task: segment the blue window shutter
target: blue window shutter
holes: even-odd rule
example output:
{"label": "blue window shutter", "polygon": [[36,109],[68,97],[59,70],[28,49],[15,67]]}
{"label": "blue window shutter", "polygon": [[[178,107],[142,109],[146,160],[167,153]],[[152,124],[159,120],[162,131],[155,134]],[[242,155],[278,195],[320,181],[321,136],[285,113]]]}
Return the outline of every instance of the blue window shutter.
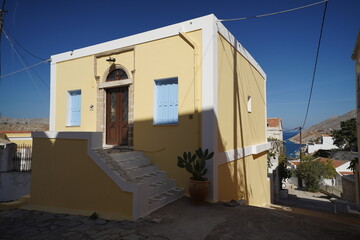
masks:
{"label": "blue window shutter", "polygon": [[69,109],[69,125],[72,126],[80,126],[81,120],[81,90],[78,90],[74,91],[69,91],[69,98],[70,96],[69,102],[70,100]]}
{"label": "blue window shutter", "polygon": [[169,78],[171,79],[155,80],[155,95],[156,93],[155,102],[155,119],[154,124],[176,124],[178,121],[178,78]]}

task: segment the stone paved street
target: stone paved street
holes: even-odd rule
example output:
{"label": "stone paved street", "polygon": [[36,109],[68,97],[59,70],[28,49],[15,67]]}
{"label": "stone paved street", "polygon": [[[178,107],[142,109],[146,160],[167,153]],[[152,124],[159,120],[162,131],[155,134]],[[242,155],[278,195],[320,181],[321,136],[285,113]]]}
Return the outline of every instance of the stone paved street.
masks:
{"label": "stone paved street", "polygon": [[[71,215],[45,213],[47,212],[21,210],[0,211],[0,239],[122,239],[145,239],[145,236],[137,235],[135,233],[135,222],[127,221],[109,221],[101,219],[92,220],[86,217]],[[122,238],[126,236],[128,238]]]}
{"label": "stone paved street", "polygon": [[260,208],[234,204],[214,204],[194,205],[185,197],[170,204],[135,222],[129,221],[111,221],[100,219],[89,219],[89,217],[60,214],[53,214],[44,212],[23,210],[19,209],[15,210],[0,211],[0,239],[44,239],[48,240],[57,239],[112,239],[137,240],[184,239],[188,240],[211,239],[289,239],[293,240],[302,239],[360,239],[360,217],[337,215],[328,213],[304,211],[287,207],[273,206],[279,210],[267,208]]}

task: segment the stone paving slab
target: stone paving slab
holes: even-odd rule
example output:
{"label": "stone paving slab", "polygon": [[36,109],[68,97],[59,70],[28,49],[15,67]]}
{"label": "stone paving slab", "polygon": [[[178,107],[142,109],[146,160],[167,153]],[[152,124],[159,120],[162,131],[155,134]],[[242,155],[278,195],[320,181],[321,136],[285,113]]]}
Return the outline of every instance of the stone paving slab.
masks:
{"label": "stone paving slab", "polygon": [[284,239],[288,240],[307,239],[360,239],[360,218],[353,219],[346,216],[347,221],[340,221],[336,215],[327,214],[319,212],[320,216],[301,215],[290,211],[282,211],[266,208],[260,208],[234,204],[215,204],[193,205],[189,199],[185,197],[170,204],[135,222],[129,221],[110,221],[102,219],[89,219],[89,217],[24,210],[19,209],[13,210],[0,211],[0,240],[17,239],[31,239],[49,240],[68,239],[95,239],[108,240],[112,239],[135,240],[153,240],[184,239],[188,240],[211,239]]}

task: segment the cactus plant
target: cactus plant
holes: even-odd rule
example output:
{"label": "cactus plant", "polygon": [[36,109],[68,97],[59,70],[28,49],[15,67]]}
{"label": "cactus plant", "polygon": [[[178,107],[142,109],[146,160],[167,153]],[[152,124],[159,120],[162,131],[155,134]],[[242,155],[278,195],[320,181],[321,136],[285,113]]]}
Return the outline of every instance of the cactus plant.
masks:
{"label": "cactus plant", "polygon": [[189,152],[184,152],[182,156],[178,156],[177,166],[181,168],[185,168],[188,172],[192,174],[192,179],[198,181],[203,181],[207,180],[203,177],[207,172],[207,170],[205,167],[205,161],[210,159],[214,156],[214,152],[209,153],[208,149],[207,148],[204,152],[200,147],[197,151],[196,149],[194,154],[193,154]]}

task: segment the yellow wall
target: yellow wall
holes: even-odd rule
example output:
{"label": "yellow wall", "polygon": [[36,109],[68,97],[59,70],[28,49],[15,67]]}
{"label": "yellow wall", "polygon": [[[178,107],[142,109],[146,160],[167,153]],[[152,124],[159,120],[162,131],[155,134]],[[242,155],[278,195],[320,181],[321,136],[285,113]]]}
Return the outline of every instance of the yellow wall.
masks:
{"label": "yellow wall", "polygon": [[[167,171],[168,177],[176,179],[178,187],[187,187],[188,175],[184,169],[180,169],[176,166],[177,158],[184,151],[193,151],[201,145],[201,125],[200,114],[194,114],[195,108],[195,95],[197,96],[199,109],[201,111],[201,57],[199,54],[195,60],[195,49],[179,35],[157,40],[134,46],[134,50],[110,55],[116,59],[116,64],[120,64],[128,71],[129,77],[133,79],[134,95],[134,150],[143,150],[158,167],[162,170]],[[99,75],[102,83],[111,65],[106,60],[109,56],[100,57],[96,59],[92,56],[58,63],[56,67],[56,112],[55,131],[96,131],[97,92],[97,83],[93,74]],[[154,112],[154,80],[178,76],[179,98],[179,123],[175,126],[153,126]],[[82,104],[81,127],[66,127],[67,101],[67,91],[82,89]],[[196,43],[199,52],[201,52],[201,30],[184,34]],[[90,104],[94,105],[94,111],[89,110]],[[198,82],[195,88],[195,74]],[[94,74],[94,62],[97,70]],[[195,61],[198,65],[194,67]]]}
{"label": "yellow wall", "polygon": [[110,55],[105,56],[97,58],[96,62],[97,68],[97,75],[101,77],[100,81],[102,82],[106,81],[106,78],[108,74],[108,70],[111,68],[112,64],[106,61],[109,57],[112,57],[116,59],[115,64],[118,64],[125,68],[128,72],[128,77],[133,79],[133,75],[131,71],[135,70],[134,69],[134,51],[132,50],[128,51]]}
{"label": "yellow wall", "polygon": [[[12,142],[18,145],[24,145],[22,144],[28,145],[32,145],[32,142],[31,133],[6,133],[6,136],[9,138],[11,138],[11,142]],[[30,138],[27,140],[19,140],[15,138]]]}
{"label": "yellow wall", "polygon": [[267,153],[257,155],[253,155],[224,164],[220,165],[218,170],[219,182],[219,201],[226,201],[246,199],[249,205],[262,206],[270,203],[270,190],[269,181],[267,177]]}
{"label": "yellow wall", "polygon": [[[134,148],[137,150],[144,150],[146,155],[149,156],[153,163],[157,164],[161,170],[165,170],[170,178],[176,179],[176,183],[178,187],[187,188],[188,180],[189,176],[185,170],[177,167],[177,156],[182,154],[183,151],[194,151],[201,143],[198,134],[201,127],[199,124],[199,116],[194,113],[194,49],[183,39],[179,36],[175,36],[168,38],[159,40],[136,46],[136,59],[135,64],[136,72],[135,77],[134,116],[135,120],[134,127]],[[153,126],[154,110],[154,80],[170,77],[178,77],[179,120],[177,125],[173,126]],[[201,31],[186,33],[192,40],[196,42],[198,48],[201,49]],[[200,71],[201,63],[201,59],[197,59],[196,71]],[[197,91],[198,98],[201,99],[201,94],[198,86]],[[201,73],[199,77],[198,81],[201,81]]]}
{"label": "yellow wall", "polygon": [[[218,113],[218,151],[221,152],[242,148],[253,145],[261,144],[266,142],[266,123],[265,80],[257,70],[219,34],[218,39]],[[267,176],[267,170],[266,151],[260,155],[252,155],[219,166],[218,171],[219,187],[219,201],[229,201],[233,199],[240,199],[243,197],[248,200],[248,204],[261,206],[270,202],[270,188]],[[252,104],[250,114],[247,107],[248,97],[250,95]]]}
{"label": "yellow wall", "polygon": [[[218,44],[218,62],[219,70],[218,75],[219,79],[218,86],[218,110],[219,144],[218,148],[220,152],[235,149],[266,142],[266,129],[265,116],[266,112],[264,87],[265,83],[264,79],[256,69],[239,53],[234,54],[235,50],[223,37],[219,35]],[[247,105],[247,99],[249,95],[252,99],[252,112],[248,114]]]}
{"label": "yellow wall", "polygon": [[[96,131],[96,124],[97,86],[94,74],[94,56],[89,56],[78,59],[62,62],[56,64],[56,102],[55,131]],[[68,94],[68,90],[81,90],[81,123],[80,127],[70,126],[67,127],[67,116]],[[93,111],[90,111],[90,105],[94,105]]]}
{"label": "yellow wall", "polygon": [[61,208],[61,212],[65,212],[75,214],[90,215],[96,211],[100,217],[119,219],[132,217],[132,201],[133,197],[132,193],[125,192],[121,191],[118,187],[91,159],[86,153],[87,147],[87,141],[83,140],[50,139],[34,139],[33,152],[31,194],[30,205],[28,208],[51,211],[56,211]]}

